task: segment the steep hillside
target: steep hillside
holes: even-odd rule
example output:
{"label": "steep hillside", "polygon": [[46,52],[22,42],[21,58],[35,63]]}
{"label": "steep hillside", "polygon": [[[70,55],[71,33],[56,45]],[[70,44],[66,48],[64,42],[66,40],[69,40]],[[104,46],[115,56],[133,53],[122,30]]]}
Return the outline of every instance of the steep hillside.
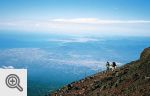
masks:
{"label": "steep hillside", "polygon": [[141,54],[140,59],[136,61],[132,61],[132,62],[125,65],[119,68],[118,68],[114,71],[110,71],[98,73],[92,76],[87,77],[77,82],[74,82],[56,91],[51,93],[49,96],[150,96],[150,48],[146,48]]}

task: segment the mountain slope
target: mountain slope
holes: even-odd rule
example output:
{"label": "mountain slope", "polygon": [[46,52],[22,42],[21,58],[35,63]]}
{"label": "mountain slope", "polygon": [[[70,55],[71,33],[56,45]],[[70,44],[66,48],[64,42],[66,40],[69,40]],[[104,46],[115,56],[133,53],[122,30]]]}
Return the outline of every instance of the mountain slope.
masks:
{"label": "mountain slope", "polygon": [[114,71],[110,71],[98,73],[92,76],[87,77],[77,82],[73,82],[73,83],[67,85],[60,89],[55,92],[53,92],[48,96],[150,96],[150,48],[146,48],[141,54],[140,59],[136,61],[132,61],[132,62],[125,65],[119,68],[118,68]]}

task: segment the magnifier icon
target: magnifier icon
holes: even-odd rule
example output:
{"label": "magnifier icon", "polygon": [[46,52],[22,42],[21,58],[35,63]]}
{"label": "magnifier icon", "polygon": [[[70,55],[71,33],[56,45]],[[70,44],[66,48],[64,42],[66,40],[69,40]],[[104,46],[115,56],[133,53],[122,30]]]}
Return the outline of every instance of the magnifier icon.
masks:
{"label": "magnifier icon", "polygon": [[21,93],[23,90],[23,89],[20,85],[20,81],[19,77],[15,74],[11,74],[7,76],[5,81],[7,86],[10,88],[17,88]]}

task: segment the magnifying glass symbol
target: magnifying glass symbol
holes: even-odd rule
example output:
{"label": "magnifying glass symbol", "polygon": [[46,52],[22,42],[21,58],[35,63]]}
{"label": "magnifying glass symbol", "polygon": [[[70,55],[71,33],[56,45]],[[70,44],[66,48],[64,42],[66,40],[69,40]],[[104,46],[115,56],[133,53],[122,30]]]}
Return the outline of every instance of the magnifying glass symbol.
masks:
{"label": "magnifying glass symbol", "polygon": [[11,74],[7,76],[5,81],[7,86],[10,88],[17,88],[21,93],[23,90],[23,88],[18,84],[20,84],[20,80],[18,76],[15,74]]}

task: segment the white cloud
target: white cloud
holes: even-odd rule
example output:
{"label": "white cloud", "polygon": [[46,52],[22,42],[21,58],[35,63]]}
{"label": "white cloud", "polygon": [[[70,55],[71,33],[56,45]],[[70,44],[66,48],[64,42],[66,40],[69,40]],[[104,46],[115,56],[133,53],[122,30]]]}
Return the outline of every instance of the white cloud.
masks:
{"label": "white cloud", "polygon": [[110,35],[128,35],[132,36],[133,35],[144,36],[142,35],[146,36],[149,34],[150,26],[150,20],[102,20],[98,18],[77,18],[67,19],[55,18],[57,19],[41,20],[23,20],[13,21],[15,20],[7,21],[0,21],[0,29],[9,29],[14,30],[29,31],[29,32],[33,31],[38,32],[36,31],[45,32],[49,32],[63,34],[61,33],[70,34],[91,34]]}
{"label": "white cloud", "polygon": [[[45,63],[47,58],[50,58],[51,54],[50,56],[51,53],[49,52],[48,54],[46,51],[42,50],[39,48],[9,48],[11,49],[0,50],[0,61],[1,59],[0,65],[6,64],[7,65],[11,65],[20,64],[22,62],[30,65],[30,64],[34,63],[33,64],[36,62],[41,62],[41,60],[44,64]],[[25,66],[26,68],[26,65]]]}
{"label": "white cloud", "polygon": [[48,41],[52,42],[56,42],[69,43],[84,43],[89,42],[100,41],[98,39],[90,38],[80,37],[82,38],[78,38],[64,39],[51,39]]}
{"label": "white cloud", "polygon": [[2,68],[0,68],[1,69],[14,69],[14,67],[12,66],[2,66]]}
{"label": "white cloud", "polygon": [[52,19],[51,21],[62,23],[74,23],[83,24],[81,23],[90,24],[129,24],[136,23],[134,24],[141,23],[150,23],[150,20],[101,20],[97,18],[77,18],[73,19]]}
{"label": "white cloud", "polygon": [[[51,61],[58,62],[56,63],[62,64],[66,64],[76,66],[83,66],[89,68],[93,70],[105,69],[106,68],[105,65],[106,65],[106,61],[102,60],[98,60],[88,59],[81,59],[83,60],[79,59],[75,59],[69,60],[68,58],[68,60],[54,59],[48,59]],[[118,66],[124,65],[123,64],[119,62],[115,62],[117,63],[117,67]]]}
{"label": "white cloud", "polygon": [[15,20],[7,21],[0,21],[0,26],[25,26],[40,27],[48,27],[52,26],[50,27],[56,27],[54,26],[59,27],[55,25],[63,25],[61,26],[69,24],[73,25],[76,24],[101,24],[99,25],[104,24],[150,24],[150,20],[103,20],[96,18],[74,18],[72,19],[57,19],[41,20],[20,20],[16,21],[18,20],[13,21]]}
{"label": "white cloud", "polygon": [[[66,65],[78,66],[82,66],[87,67],[94,70],[103,69],[105,68],[105,60],[95,60],[92,55],[88,54],[81,54],[70,52],[66,53],[66,56],[63,55],[65,54],[56,53],[58,52],[52,53],[51,51],[47,51],[42,49],[36,48],[13,48],[11,49],[0,50],[0,61],[1,59],[0,65],[1,65],[3,69],[11,69],[15,68],[13,66],[15,66],[19,64],[22,68],[25,68],[31,65],[32,66],[36,66],[36,64],[41,64],[41,66],[48,66],[46,67],[53,66],[50,64],[56,64],[56,66],[67,64]],[[116,63],[119,65],[120,65],[120,63]],[[9,65],[10,65],[12,66],[8,66]],[[20,65],[21,63],[22,65]],[[23,64],[22,63],[23,61]],[[25,64],[27,65],[24,65]]]}
{"label": "white cloud", "polygon": [[91,24],[89,23],[93,24],[98,22],[98,19],[96,18],[77,18],[73,19],[54,19],[50,21],[52,21],[62,23],[88,23]]}

